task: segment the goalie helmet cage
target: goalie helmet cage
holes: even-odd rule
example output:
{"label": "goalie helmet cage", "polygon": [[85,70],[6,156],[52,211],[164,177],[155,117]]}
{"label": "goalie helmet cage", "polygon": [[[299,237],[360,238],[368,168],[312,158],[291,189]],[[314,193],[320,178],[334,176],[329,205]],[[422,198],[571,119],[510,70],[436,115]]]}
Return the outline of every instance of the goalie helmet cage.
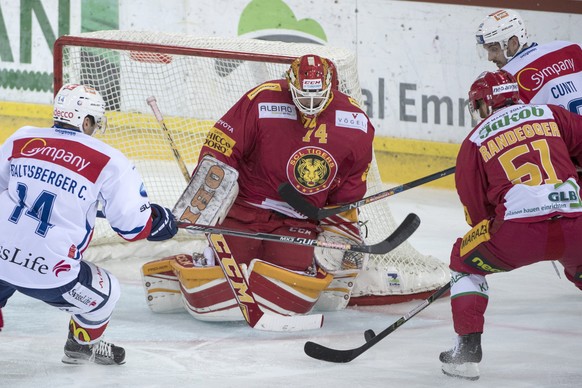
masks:
{"label": "goalie helmet cage", "polygon": [[[143,178],[151,201],[172,208],[185,187],[186,183],[163,132],[146,102],[147,97],[155,96],[167,127],[189,171],[193,171],[198,153],[205,139],[206,133],[227,110],[245,93],[264,81],[283,78],[293,58],[310,53],[331,59],[337,67],[340,90],[362,103],[355,53],[344,49],[314,44],[276,42],[252,39],[207,37],[151,32],[108,30],[61,37],[54,44],[54,86],[57,91],[65,83],[90,84],[101,93],[107,105],[108,127],[106,133],[95,135],[124,153],[136,166]],[[449,280],[449,271],[444,262],[431,256],[422,255],[410,243],[406,242],[387,255],[372,255],[366,267],[359,276],[352,294],[351,305],[387,304],[425,298]],[[378,243],[397,227],[386,200],[362,206],[360,219],[368,224],[366,244]],[[97,219],[92,245],[118,243],[124,241],[112,231],[106,221]],[[383,184],[374,158],[368,177],[368,196],[387,189]],[[192,235],[181,230],[175,239],[193,239]]]}

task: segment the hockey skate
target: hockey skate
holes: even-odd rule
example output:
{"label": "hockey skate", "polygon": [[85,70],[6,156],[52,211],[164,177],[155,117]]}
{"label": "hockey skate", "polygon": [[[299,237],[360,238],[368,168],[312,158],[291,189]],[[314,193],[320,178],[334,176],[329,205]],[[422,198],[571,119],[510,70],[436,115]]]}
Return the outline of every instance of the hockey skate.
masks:
{"label": "hockey skate", "polygon": [[89,345],[79,344],[70,332],[69,336],[65,345],[64,350],[65,355],[62,360],[63,363],[70,364],[81,364],[94,363],[104,365],[122,364],[125,363],[125,352],[124,348],[113,345],[102,340],[94,344]]}
{"label": "hockey skate", "polygon": [[480,376],[478,365],[482,358],[481,337],[481,333],[474,333],[457,337],[457,343],[453,349],[441,353],[439,358],[442,363],[442,370],[445,375],[470,380],[478,380]]}

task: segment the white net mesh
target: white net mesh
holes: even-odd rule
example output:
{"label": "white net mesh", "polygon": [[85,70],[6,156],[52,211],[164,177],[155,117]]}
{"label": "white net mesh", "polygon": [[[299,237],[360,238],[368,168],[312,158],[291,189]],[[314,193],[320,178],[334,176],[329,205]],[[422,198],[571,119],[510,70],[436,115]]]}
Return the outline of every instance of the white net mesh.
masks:
{"label": "white net mesh", "polygon": [[[100,138],[120,150],[135,163],[143,177],[151,200],[172,208],[185,187],[186,183],[165,136],[146,101],[148,97],[155,96],[168,128],[180,154],[191,172],[196,165],[198,152],[202,145],[207,131],[245,92],[262,82],[283,77],[291,61],[297,56],[312,53],[331,59],[337,67],[341,91],[362,102],[355,55],[347,50],[312,44],[287,43],[235,38],[202,38],[185,35],[129,31],[101,31],[61,37],[55,46],[55,87],[71,82],[91,84],[101,92],[107,104],[108,130]],[[353,296],[411,294],[433,290],[447,281],[448,271],[441,261],[421,254],[406,241],[401,247],[387,255],[371,257],[370,263],[357,282]],[[379,201],[362,207],[362,220],[369,220],[367,243],[379,242],[395,229],[395,223],[385,201]],[[123,241],[109,227],[105,221],[99,219],[92,245],[118,244]],[[375,161],[369,175],[367,196],[386,189],[382,183]],[[177,237],[183,241],[193,237],[181,231]]]}

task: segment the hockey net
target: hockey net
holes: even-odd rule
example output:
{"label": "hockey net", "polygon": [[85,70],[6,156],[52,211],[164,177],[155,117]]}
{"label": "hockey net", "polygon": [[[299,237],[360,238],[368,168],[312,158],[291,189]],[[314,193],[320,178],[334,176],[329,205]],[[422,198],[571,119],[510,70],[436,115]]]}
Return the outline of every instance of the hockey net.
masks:
{"label": "hockey net", "polygon": [[[361,102],[362,98],[355,54],[343,49],[311,44],[274,42],[250,39],[208,37],[202,38],[187,35],[129,31],[101,31],[60,37],[54,47],[55,91],[65,83],[80,83],[93,85],[103,96],[107,105],[108,127],[106,133],[97,136],[121,151],[134,163],[142,175],[151,201],[172,208],[187,185],[164,133],[145,100],[154,95],[171,135],[189,171],[193,171],[207,131],[244,93],[264,81],[282,78],[293,58],[312,53],[331,59],[337,67],[340,90]],[[388,255],[372,255],[368,265],[358,278],[350,303],[359,305],[396,303],[425,297],[448,281],[449,272],[444,263],[436,258],[419,253],[410,243],[406,242]],[[361,207],[361,221],[368,221],[366,243],[377,243],[395,229],[396,224],[389,209],[387,200],[382,200]],[[127,246],[124,252],[130,252],[134,243],[125,245],[104,220],[97,220],[92,246],[105,246],[109,256],[114,258],[112,246]],[[368,177],[368,196],[387,189],[382,183],[375,159]],[[191,234],[181,231],[172,241],[185,247],[196,241]],[[151,246],[145,246],[144,251],[152,253]],[[201,235],[198,242],[201,246],[205,243]]]}

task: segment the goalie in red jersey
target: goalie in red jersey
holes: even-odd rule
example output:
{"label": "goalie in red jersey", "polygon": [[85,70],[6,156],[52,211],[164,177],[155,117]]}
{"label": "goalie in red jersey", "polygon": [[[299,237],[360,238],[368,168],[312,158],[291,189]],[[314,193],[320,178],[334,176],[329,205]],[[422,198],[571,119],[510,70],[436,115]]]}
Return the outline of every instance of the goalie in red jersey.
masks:
{"label": "goalie in red jersey", "polygon": [[[354,244],[362,242],[355,209],[317,222],[306,218],[281,199],[277,189],[282,182],[289,182],[315,206],[321,207],[360,200],[365,195],[367,174],[372,161],[374,128],[369,119],[357,102],[337,89],[337,76],[332,62],[316,55],[305,55],[293,61],[284,78],[262,83],[242,96],[211,129],[200,152],[199,160],[208,155],[238,171],[238,191],[233,191],[233,203],[220,226],[226,228]],[[315,307],[324,310],[342,309],[347,305],[354,280],[367,257],[360,253],[300,246],[229,236],[224,237],[237,262],[245,267],[253,291],[262,307],[284,315],[305,314]],[[206,292],[190,287],[186,296],[182,285],[182,292],[189,312],[199,319],[227,320],[223,301],[216,297],[216,292]],[[211,293],[213,300],[200,301]],[[212,262],[212,255],[207,255],[207,261]],[[218,267],[216,276],[222,275]]]}

